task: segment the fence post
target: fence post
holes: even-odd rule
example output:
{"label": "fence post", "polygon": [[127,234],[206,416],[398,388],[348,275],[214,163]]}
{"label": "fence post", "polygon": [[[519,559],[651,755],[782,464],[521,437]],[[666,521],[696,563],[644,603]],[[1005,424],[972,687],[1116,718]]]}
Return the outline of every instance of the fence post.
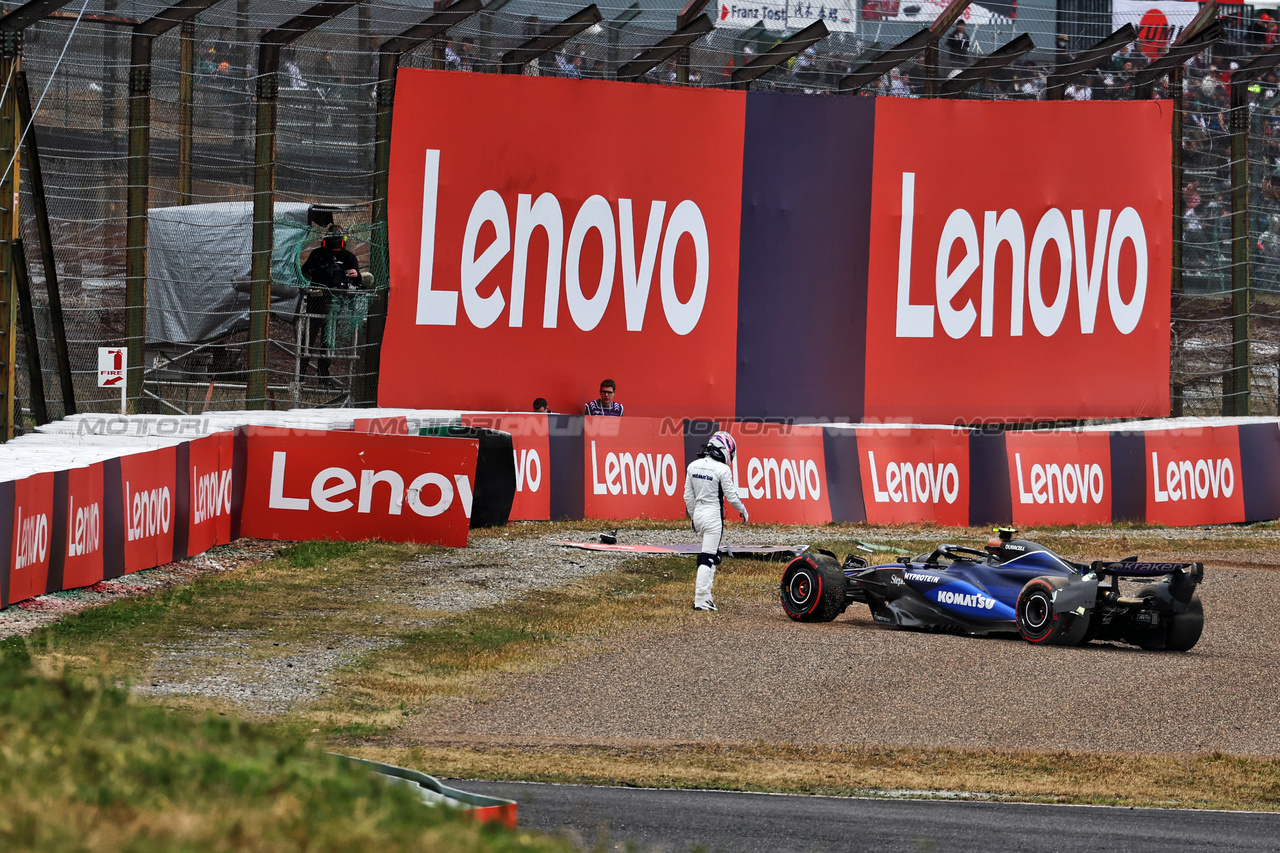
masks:
{"label": "fence post", "polygon": [[1231,177],[1232,210],[1231,219],[1232,292],[1231,297],[1232,364],[1224,380],[1223,414],[1244,416],[1250,413],[1250,340],[1249,201],[1249,141],[1250,119],[1248,100],[1250,79],[1241,79],[1234,75],[1230,83]]}

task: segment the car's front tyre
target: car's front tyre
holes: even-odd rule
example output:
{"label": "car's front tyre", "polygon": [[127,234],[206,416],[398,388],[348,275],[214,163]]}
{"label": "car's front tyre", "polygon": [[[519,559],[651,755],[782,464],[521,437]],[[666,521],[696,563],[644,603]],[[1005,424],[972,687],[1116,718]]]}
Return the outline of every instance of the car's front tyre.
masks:
{"label": "car's front tyre", "polygon": [[784,572],[780,586],[781,602],[786,613],[793,620],[803,622],[826,622],[834,620],[845,608],[847,580],[837,561],[825,553],[802,554],[790,562]]}

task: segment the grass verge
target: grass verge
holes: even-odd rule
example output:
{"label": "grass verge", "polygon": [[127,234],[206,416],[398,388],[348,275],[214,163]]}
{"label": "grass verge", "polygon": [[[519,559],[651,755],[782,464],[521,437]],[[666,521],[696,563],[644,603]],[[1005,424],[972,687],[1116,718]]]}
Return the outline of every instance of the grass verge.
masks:
{"label": "grass verge", "polygon": [[[67,667],[85,677],[143,678],[164,647],[202,642],[211,650],[191,667],[227,666],[216,639],[234,635],[238,658],[266,659],[294,648],[321,646],[336,638],[369,640],[379,646],[329,674],[331,688],[303,710],[269,718],[274,733],[286,741],[308,739],[336,750],[452,776],[835,794],[965,791],[974,796],[1040,801],[1274,810],[1280,807],[1280,766],[1272,760],[1213,755],[1186,757],[992,751],[803,747],[788,744],[522,745],[453,744],[403,749],[392,747],[394,732],[423,707],[444,696],[487,696],[497,673],[541,671],[590,652],[618,631],[671,629],[687,619],[694,561],[686,557],[622,561],[616,569],[466,613],[423,612],[400,603],[391,593],[422,582],[413,566],[430,548],[372,543],[307,543],[282,550],[275,559],[235,574],[206,576],[191,586],[90,611],[33,636],[31,647],[44,667]],[[1027,533],[1075,558],[1196,552],[1209,539],[1214,549],[1246,551],[1280,547],[1275,529],[1166,532],[1135,526]],[[905,554],[930,550],[941,540],[978,545],[990,531],[832,524],[820,529],[812,544],[843,554],[858,540],[899,545]],[[717,599],[758,602],[775,596],[779,565],[733,560],[717,577]],[[596,522],[562,526],[527,525],[481,534],[525,536],[600,528]],[[198,713],[234,709],[212,698],[165,698],[166,705]]]}
{"label": "grass verge", "polygon": [[88,853],[202,851],[352,850],[414,851],[568,851],[568,845],[537,835],[481,825],[444,809],[425,807],[406,787],[390,785],[341,764],[312,745],[230,719],[215,717],[193,720],[158,707],[134,705],[127,692],[98,678],[78,678],[63,671],[37,672],[19,640],[9,640],[0,648],[0,848],[9,851],[84,851]]}

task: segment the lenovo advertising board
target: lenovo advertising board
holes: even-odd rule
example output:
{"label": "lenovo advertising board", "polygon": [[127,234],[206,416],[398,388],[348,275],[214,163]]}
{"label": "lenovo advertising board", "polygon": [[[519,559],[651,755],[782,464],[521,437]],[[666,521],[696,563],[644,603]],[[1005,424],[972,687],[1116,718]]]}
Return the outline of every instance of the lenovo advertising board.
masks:
{"label": "lenovo advertising board", "polygon": [[51,554],[56,545],[52,535],[54,511],[54,474],[50,472],[30,475],[15,482],[9,563],[10,569],[7,603],[16,603],[45,593],[48,580]]}
{"label": "lenovo advertising board", "polygon": [[1013,523],[1018,526],[1084,524],[1103,524],[1112,521],[1112,497],[1109,435],[1105,432],[1011,432],[1005,434],[1008,464]]}
{"label": "lenovo advertising board", "polygon": [[[827,484],[822,427],[755,422],[721,424],[737,441],[737,452],[733,467],[739,495],[747,509],[752,521],[790,523],[821,524],[832,520]],[[731,519],[737,514],[726,504],[726,513]]]}
{"label": "lenovo advertising board", "polygon": [[373,538],[464,547],[467,542],[478,442],[466,439],[301,430],[266,427],[246,427],[246,471],[240,535],[279,540],[326,539],[356,541]]}
{"label": "lenovo advertising board", "polygon": [[1242,484],[1238,427],[1233,425],[1168,431],[1147,431],[1143,433],[1147,482],[1146,521],[1155,524],[1184,525],[1242,522],[1245,518],[1244,491]]}
{"label": "lenovo advertising board", "polygon": [[199,554],[217,545],[231,542],[231,523],[233,460],[234,444],[232,432],[221,432],[188,442],[185,476],[188,496],[187,523],[187,540],[184,557]]}
{"label": "lenovo advertising board", "polygon": [[928,521],[957,526],[968,526],[970,497],[969,434],[963,430],[901,428],[857,429],[857,442],[866,518],[869,523],[902,523]]}
{"label": "lenovo advertising board", "polygon": [[134,572],[172,562],[176,520],[176,447],[167,447],[124,456],[119,458],[121,494],[116,498],[121,500],[124,530],[123,567],[125,572]]}
{"label": "lenovo advertising board", "polygon": [[504,431],[511,435],[516,477],[515,494],[509,518],[513,520],[550,520],[550,458],[549,419],[546,414],[530,413],[475,413],[462,415],[462,423],[466,426]]}
{"label": "lenovo advertising board", "polygon": [[595,81],[399,70],[390,163],[389,230],[391,285],[379,391],[381,405],[509,411],[543,395],[555,411],[574,412],[595,395],[601,378],[613,378],[629,416],[697,411],[712,416],[733,416],[744,94]]}
{"label": "lenovo advertising board", "polygon": [[58,536],[55,569],[60,569],[63,590],[89,586],[104,579],[104,528],[105,520],[103,467],[100,462],[55,473],[55,496],[58,519],[62,533]]}
{"label": "lenovo advertising board", "polygon": [[877,100],[867,303],[866,416],[932,423],[1166,415],[1169,410],[1169,298],[1171,221],[1170,106],[1169,102],[985,102],[881,98]]}
{"label": "lenovo advertising board", "polygon": [[671,427],[673,422],[667,419],[645,418],[585,417],[583,421],[585,482],[584,513],[587,518],[617,519],[632,518],[681,519],[687,515],[683,495],[684,481],[684,438],[682,430]]}

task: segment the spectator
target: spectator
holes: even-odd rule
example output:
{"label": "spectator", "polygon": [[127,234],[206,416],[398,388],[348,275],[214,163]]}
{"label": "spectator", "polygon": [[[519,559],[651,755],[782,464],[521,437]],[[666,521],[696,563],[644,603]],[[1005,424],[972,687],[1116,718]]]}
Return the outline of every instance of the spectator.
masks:
{"label": "spectator", "polygon": [[585,414],[595,416],[614,416],[619,417],[623,415],[623,406],[615,401],[614,396],[616,392],[616,383],[611,379],[605,379],[600,384],[599,399],[588,402],[585,407]]}
{"label": "spectator", "polygon": [[536,413],[549,413],[549,405],[547,400],[542,397],[537,397],[533,402],[532,411]]}
{"label": "spectator", "polygon": [[306,292],[306,312],[308,316],[309,347],[301,359],[300,377],[305,377],[310,359],[314,357],[317,363],[317,375],[322,386],[333,387],[330,375],[330,345],[324,339],[325,326],[335,293],[347,293],[355,290],[360,279],[359,262],[355,255],[346,248],[346,238],[339,229],[335,229],[322,239],[321,245],[312,251],[302,267],[302,274],[311,282]]}
{"label": "spectator", "polygon": [[944,50],[948,63],[953,66],[962,65],[970,51],[971,45],[970,40],[966,33],[966,22],[962,19],[957,21],[953,30],[947,37],[944,43]]}

